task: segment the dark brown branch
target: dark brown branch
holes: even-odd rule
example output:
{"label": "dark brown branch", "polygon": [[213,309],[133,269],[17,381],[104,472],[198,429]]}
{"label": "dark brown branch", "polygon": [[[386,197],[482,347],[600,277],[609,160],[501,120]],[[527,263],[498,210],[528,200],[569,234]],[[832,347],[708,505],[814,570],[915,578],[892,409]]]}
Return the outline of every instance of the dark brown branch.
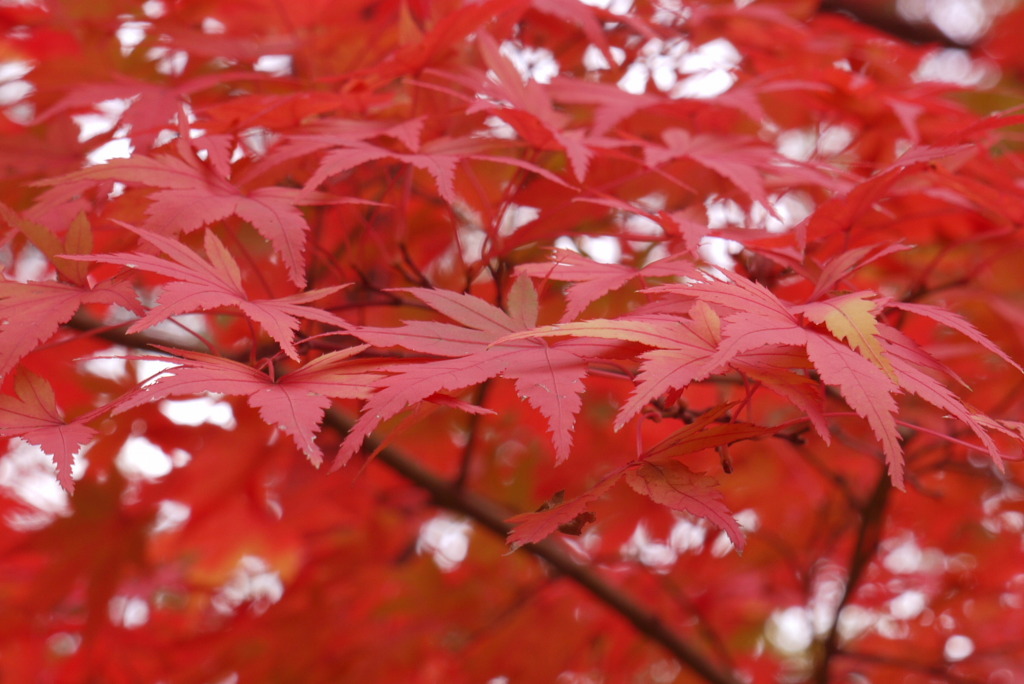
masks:
{"label": "dark brown branch", "polygon": [[831,627],[824,641],[820,659],[815,672],[814,681],[820,684],[828,684],[830,663],[839,650],[838,640],[839,619],[842,611],[852,598],[869,563],[875,557],[881,536],[889,493],[892,487],[889,475],[883,463],[874,488],[868,499],[860,508],[861,520],[854,546],[848,565],[847,578],[844,592],[835,610]]}
{"label": "dark brown branch", "polygon": [[[521,549],[545,561],[561,575],[570,579],[627,620],[640,632],[663,646],[682,663],[713,684],[738,684],[738,680],[724,672],[662,622],[655,613],[643,607],[619,589],[611,585],[592,568],[577,562],[564,547],[552,539],[538,543],[524,545]],[[377,454],[376,459],[421,489],[429,493],[436,505],[467,516],[479,524],[504,538],[512,528],[505,520],[514,514],[488,499],[468,491],[461,491],[450,482],[424,468],[412,458],[387,446]],[[329,411],[324,423],[345,435],[352,424],[336,412]],[[369,438],[364,447],[365,452],[373,452],[378,446]]]}
{"label": "dark brown branch", "polygon": [[934,44],[950,48],[968,49],[970,46],[955,41],[933,24],[928,22],[913,22],[902,17],[897,10],[895,1],[883,0],[824,0],[819,7],[821,12],[841,14],[852,18],[860,23],[870,26],[900,41],[921,44]]}
{"label": "dark brown branch", "polygon": [[[576,561],[565,547],[554,540],[549,539],[539,543],[525,545],[519,549],[547,562],[558,574],[569,579],[587,591],[599,601],[631,623],[638,631],[661,645],[683,664],[712,684],[739,684],[739,680],[725,672],[661,621],[654,612],[642,606],[625,593],[607,582],[597,571]],[[380,449],[375,459],[430,495],[436,505],[465,515],[504,539],[512,528],[505,520],[515,513],[482,496],[463,490],[420,465],[415,459],[391,447]],[[127,335],[120,326],[104,326],[87,315],[80,314],[69,324],[72,328],[101,337],[112,343],[131,348],[156,350],[156,346],[165,343],[158,337],[146,334]],[[349,432],[352,423],[334,410],[327,412],[324,424],[343,435]],[[371,438],[364,443],[364,453],[372,453],[380,445]],[[193,351],[206,352],[197,346]],[[190,347],[174,345],[182,350]]]}

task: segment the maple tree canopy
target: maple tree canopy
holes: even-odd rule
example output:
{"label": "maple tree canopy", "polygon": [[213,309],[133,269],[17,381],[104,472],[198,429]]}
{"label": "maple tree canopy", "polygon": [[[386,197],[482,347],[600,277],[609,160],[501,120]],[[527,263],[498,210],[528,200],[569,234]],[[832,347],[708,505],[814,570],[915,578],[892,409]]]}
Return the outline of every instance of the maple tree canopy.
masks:
{"label": "maple tree canopy", "polygon": [[80,684],[690,682],[1024,682],[1024,422],[1024,236],[1023,10],[985,15],[980,4],[918,3],[910,20],[891,2],[604,0],[41,0],[0,6],[0,378],[0,681]]}

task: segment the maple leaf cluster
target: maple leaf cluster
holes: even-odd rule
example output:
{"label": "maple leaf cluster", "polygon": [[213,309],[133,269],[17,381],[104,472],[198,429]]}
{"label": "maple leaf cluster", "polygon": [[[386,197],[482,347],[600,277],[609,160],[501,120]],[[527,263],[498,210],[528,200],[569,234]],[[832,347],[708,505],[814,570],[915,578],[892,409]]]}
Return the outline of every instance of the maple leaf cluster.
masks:
{"label": "maple leaf cluster", "polygon": [[[1021,183],[1019,48],[1005,38],[1013,13],[969,50],[947,51],[805,4],[766,0],[748,4],[545,0],[282,2],[227,0],[79,3],[55,0],[0,9],[14,95],[0,113],[0,153],[9,179],[0,197],[0,418],[1,592],[14,621],[0,640],[0,679],[70,681],[716,681],[965,680],[995,671],[1024,677],[1010,609],[1024,600],[1019,568],[1022,350]],[[49,508],[28,495],[18,464],[44,458],[60,486]],[[159,454],[160,472],[148,475],[136,457],[144,443]],[[209,414],[181,418],[175,408],[198,398]]]}

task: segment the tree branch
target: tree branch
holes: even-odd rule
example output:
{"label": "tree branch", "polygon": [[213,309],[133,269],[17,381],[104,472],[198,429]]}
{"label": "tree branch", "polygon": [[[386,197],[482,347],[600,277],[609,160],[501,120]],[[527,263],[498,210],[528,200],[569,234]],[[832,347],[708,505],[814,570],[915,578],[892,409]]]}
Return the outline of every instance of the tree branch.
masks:
{"label": "tree branch", "polygon": [[[610,584],[593,568],[578,563],[565,547],[552,539],[525,545],[520,549],[546,562],[559,573],[587,591],[599,601],[631,623],[638,631],[661,645],[683,664],[712,684],[739,684],[739,680],[725,672],[661,621],[654,612],[642,606],[620,589]],[[383,447],[374,459],[430,495],[435,505],[463,514],[504,539],[512,528],[505,520],[515,514],[492,501],[444,479],[420,465],[415,459],[391,447]],[[105,326],[86,314],[80,312],[68,326],[125,347],[153,350],[165,341],[154,335],[144,333],[128,335],[121,326]],[[345,436],[353,423],[336,411],[329,409],[323,424]],[[370,437],[364,442],[363,453],[372,453],[379,448],[379,442]],[[175,343],[176,348],[207,352],[205,348],[195,348]]]}
{"label": "tree branch", "polygon": [[861,578],[869,563],[876,554],[884,521],[887,501],[892,485],[886,468],[883,463],[880,467],[880,473],[869,499],[860,507],[861,521],[852,553],[848,565],[848,574],[844,592],[835,610],[831,627],[825,639],[813,680],[819,684],[828,684],[830,664],[834,656],[839,652],[838,641],[839,618],[843,609],[848,603],[857,589]]}
{"label": "tree branch", "polygon": [[935,44],[950,48],[970,49],[970,45],[965,45],[954,40],[930,22],[913,22],[902,17],[896,9],[896,3],[888,0],[823,0],[819,12],[840,14],[851,18],[862,24],[872,27],[900,41],[921,44]]}

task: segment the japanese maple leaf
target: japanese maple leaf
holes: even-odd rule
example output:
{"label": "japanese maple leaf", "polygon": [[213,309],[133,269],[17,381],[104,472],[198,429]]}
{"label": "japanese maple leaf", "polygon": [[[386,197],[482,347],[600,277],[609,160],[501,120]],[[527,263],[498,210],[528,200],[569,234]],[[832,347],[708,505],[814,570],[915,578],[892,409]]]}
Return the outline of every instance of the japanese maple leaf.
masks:
{"label": "japanese maple leaf", "polygon": [[517,278],[508,295],[508,313],[472,295],[418,288],[405,290],[460,325],[431,321],[409,321],[397,328],[358,328],[351,333],[368,343],[381,347],[398,346],[414,351],[448,358],[398,365],[388,369],[393,375],[376,382],[379,389],[366,404],[362,414],[343,443],[339,455],[339,465],[344,464],[359,448],[363,440],[383,421],[436,393],[461,389],[500,375],[513,379],[518,393],[545,416],[552,434],[557,462],[567,459],[571,444],[571,432],[581,404],[582,380],[587,371],[585,358],[591,354],[592,346],[574,341],[550,344],[543,340],[523,340],[494,344],[497,340],[517,331],[528,330],[536,325],[538,306],[537,294],[528,278]]}
{"label": "japanese maple leaf", "polygon": [[318,321],[344,329],[350,327],[346,321],[322,309],[304,305],[344,289],[345,285],[322,288],[275,299],[250,299],[243,287],[240,269],[235,259],[213,232],[208,230],[204,237],[206,259],[177,241],[148,231],[121,224],[164,252],[171,260],[144,253],[125,253],[89,256],[91,260],[145,270],[170,277],[173,281],[164,285],[158,303],[128,329],[129,333],[138,332],[179,314],[228,306],[239,308],[244,315],[264,328],[290,358],[298,360],[299,356],[293,340],[301,318]]}
{"label": "japanese maple leaf", "polygon": [[874,434],[881,444],[893,485],[899,489],[903,488],[904,463],[895,417],[898,406],[893,396],[901,391],[898,385],[879,367],[847,346],[827,335],[807,330],[806,347],[808,356],[824,382],[837,388],[845,401],[858,415],[866,419]]}
{"label": "japanese maple leaf", "polygon": [[624,468],[620,468],[580,495],[535,512],[521,514],[511,517],[506,521],[514,525],[507,538],[507,542],[513,551],[524,544],[538,542],[551,535],[563,525],[569,524],[583,515],[587,514],[589,506],[600,498],[618,482],[624,472]]}
{"label": "japanese maple leaf", "polygon": [[752,199],[770,210],[772,205],[768,198],[761,169],[770,168],[770,163],[777,157],[773,149],[752,139],[744,140],[735,136],[727,138],[705,134],[692,135],[683,129],[671,128],[662,133],[663,146],[649,145],[645,147],[645,162],[652,167],[682,157],[686,157],[727,179]]}
{"label": "japanese maple leaf", "polygon": [[267,79],[269,75],[257,72],[235,72],[225,71],[207,74],[183,81],[176,85],[164,85],[130,78],[116,73],[111,76],[116,80],[106,83],[84,83],[71,88],[65,96],[39,115],[35,123],[40,123],[61,112],[96,108],[97,103],[109,100],[118,99],[129,101],[128,106],[114,127],[125,125],[130,127],[129,135],[136,149],[149,152],[159,132],[167,127],[183,101],[191,94],[230,81]]}
{"label": "japanese maple leaf", "polygon": [[658,260],[640,269],[621,264],[599,263],[573,251],[559,249],[554,251],[553,263],[529,263],[518,266],[516,271],[534,277],[574,283],[566,290],[567,304],[562,321],[566,322],[577,318],[588,305],[607,293],[623,286],[635,277],[682,276],[693,276],[698,272],[685,257],[673,256]]}
{"label": "japanese maple leaf", "polygon": [[707,411],[692,423],[686,425],[643,453],[638,458],[606,475],[602,480],[582,494],[538,511],[514,516],[507,521],[516,525],[509,534],[508,541],[512,548],[542,540],[560,527],[586,515],[591,504],[601,497],[625,476],[626,481],[633,489],[658,503],[708,520],[726,532],[739,551],[746,545],[744,535],[722,501],[713,478],[695,473],[674,458],[685,454],[764,436],[773,432],[773,428],[744,423],[718,422],[725,414],[730,405],[726,404]]}
{"label": "japanese maple leaf", "polygon": [[101,282],[92,287],[50,281],[25,283],[0,280],[0,379],[4,376],[24,357],[57,332],[61,325],[69,322],[83,304],[95,303],[116,304],[138,313],[139,308],[133,291],[129,283],[120,279],[113,279]]}
{"label": "japanese maple leaf", "polygon": [[639,457],[643,460],[655,460],[681,456],[705,449],[728,445],[738,441],[757,438],[774,432],[775,428],[728,420],[727,411],[733,404],[724,404],[705,411],[692,422],[685,425],[643,452]]}
{"label": "japanese maple leaf", "polygon": [[741,552],[745,546],[745,539],[742,530],[723,502],[715,478],[695,473],[684,464],[674,460],[650,460],[637,467],[626,472],[625,480],[634,490],[667,507],[706,519],[725,531],[737,550]]}
{"label": "japanese maple leaf", "polygon": [[825,325],[835,338],[848,343],[851,347],[884,371],[892,381],[897,379],[892,367],[880,343],[878,323],[875,316],[879,308],[878,302],[872,301],[873,293],[867,292],[857,292],[790,308],[795,313],[800,313],[816,323]]}
{"label": "japanese maple leaf", "polygon": [[[584,181],[593,154],[580,130],[567,130],[569,117],[554,108],[545,86],[533,80],[524,80],[511,61],[502,54],[493,38],[485,32],[480,32],[476,40],[481,54],[490,72],[490,77],[478,75],[476,84],[466,79],[460,79],[467,87],[489,97],[476,100],[467,111],[471,113],[481,108],[503,119],[533,145],[542,149],[554,146],[564,150],[577,180]],[[582,4],[544,0],[550,11],[560,6],[565,9],[572,3],[582,9]],[[502,106],[492,106],[487,100],[498,101]]]}
{"label": "japanese maple leaf", "polygon": [[368,143],[353,141],[342,148],[336,149],[324,155],[317,170],[307,182],[305,188],[310,189],[317,187],[329,178],[371,161],[390,158],[406,163],[426,171],[434,178],[440,195],[451,204],[456,201],[454,184],[454,176],[459,157],[447,154],[430,154],[428,149],[420,153],[405,153],[394,151]]}
{"label": "japanese maple leaf", "polygon": [[[786,305],[765,287],[742,278],[732,277],[726,280],[710,280],[685,284],[660,286],[651,290],[699,298],[734,312],[723,318],[722,338],[715,363],[728,363],[743,353],[773,345],[791,345],[804,347],[811,362],[825,383],[836,387],[850,408],[866,420],[882,446],[894,485],[903,488],[903,459],[895,419],[897,406],[893,395],[900,392],[890,364],[887,369],[881,363],[888,363],[877,339],[877,322],[871,312],[876,305],[860,296],[838,297],[834,303],[818,303],[811,313],[851,342],[849,347],[835,337],[803,328],[794,316],[794,311],[803,311],[806,307]],[[866,350],[866,355],[861,355],[851,347],[855,344]],[[877,354],[877,363],[867,357],[873,352]]]}
{"label": "japanese maple leaf", "polygon": [[0,395],[0,435],[20,437],[30,443],[39,447],[53,458],[59,483],[69,493],[73,492],[74,484],[71,474],[75,454],[97,434],[96,430],[85,425],[88,415],[69,422],[65,420],[57,403],[51,386],[45,379],[21,368],[15,377],[14,384],[15,396]]}
{"label": "japanese maple leaf", "polygon": [[92,236],[91,227],[83,214],[79,214],[68,227],[63,240],[47,227],[26,219],[6,205],[0,202],[0,217],[23,235],[52,262],[56,270],[65,281],[75,285],[86,286],[87,264],[68,261],[59,257],[61,253],[86,254],[92,252]]}
{"label": "japanese maple leaf", "polygon": [[855,271],[887,255],[911,249],[909,245],[897,243],[889,245],[869,245],[848,249],[835,256],[822,265],[821,271],[817,277],[814,290],[808,297],[808,301],[816,301],[829,291],[836,287],[837,283]]}
{"label": "japanese maple leaf", "polygon": [[326,410],[331,404],[331,399],[364,398],[379,375],[367,363],[352,358],[367,347],[363,345],[322,355],[284,376],[274,379],[253,367],[221,357],[181,350],[170,350],[180,358],[157,356],[141,356],[132,358],[168,362],[170,358],[175,365],[163,371],[152,381],[139,387],[115,403],[113,413],[118,414],[140,405],[172,396],[200,394],[208,392],[245,397],[267,425],[278,427],[287,433],[315,466],[322,464],[323,455],[315,440]]}
{"label": "japanese maple leaf", "polygon": [[298,189],[273,186],[258,188],[247,193],[228,180],[210,171],[197,159],[185,160],[169,155],[149,156],[135,155],[126,159],[117,159],[37,183],[41,185],[56,186],[40,198],[40,203],[51,205],[66,201],[68,193],[76,194],[82,182],[118,181],[126,184],[160,188],[148,196],[152,202],[146,211],[148,218],[142,227],[160,234],[173,236],[194,231],[208,224],[234,215],[250,223],[280,254],[292,281],[301,288],[306,282],[304,254],[308,225],[296,205],[319,203],[315,197]]}
{"label": "japanese maple leaf", "polygon": [[899,377],[899,385],[905,391],[914,394],[967,425],[981,441],[986,451],[997,465],[1001,467],[1004,455],[989,435],[983,423],[978,420],[978,415],[944,384],[927,372],[948,374],[947,370],[914,342],[899,331],[888,326],[883,326],[880,331],[885,351]]}
{"label": "japanese maple leaf", "polygon": [[960,315],[946,309],[932,305],[906,302],[890,301],[886,306],[929,318],[964,335],[1021,372],[1024,372],[1024,368],[997,346],[972,324]]}
{"label": "japanese maple leaf", "polygon": [[505,336],[501,341],[506,342],[568,335],[573,337],[628,341],[656,348],[640,355],[641,362],[636,389],[618,413],[614,425],[617,431],[654,399],[671,389],[680,388],[707,377],[722,364],[715,360],[716,340],[710,330],[690,319],[663,317],[604,319],[556,324],[513,333]]}

